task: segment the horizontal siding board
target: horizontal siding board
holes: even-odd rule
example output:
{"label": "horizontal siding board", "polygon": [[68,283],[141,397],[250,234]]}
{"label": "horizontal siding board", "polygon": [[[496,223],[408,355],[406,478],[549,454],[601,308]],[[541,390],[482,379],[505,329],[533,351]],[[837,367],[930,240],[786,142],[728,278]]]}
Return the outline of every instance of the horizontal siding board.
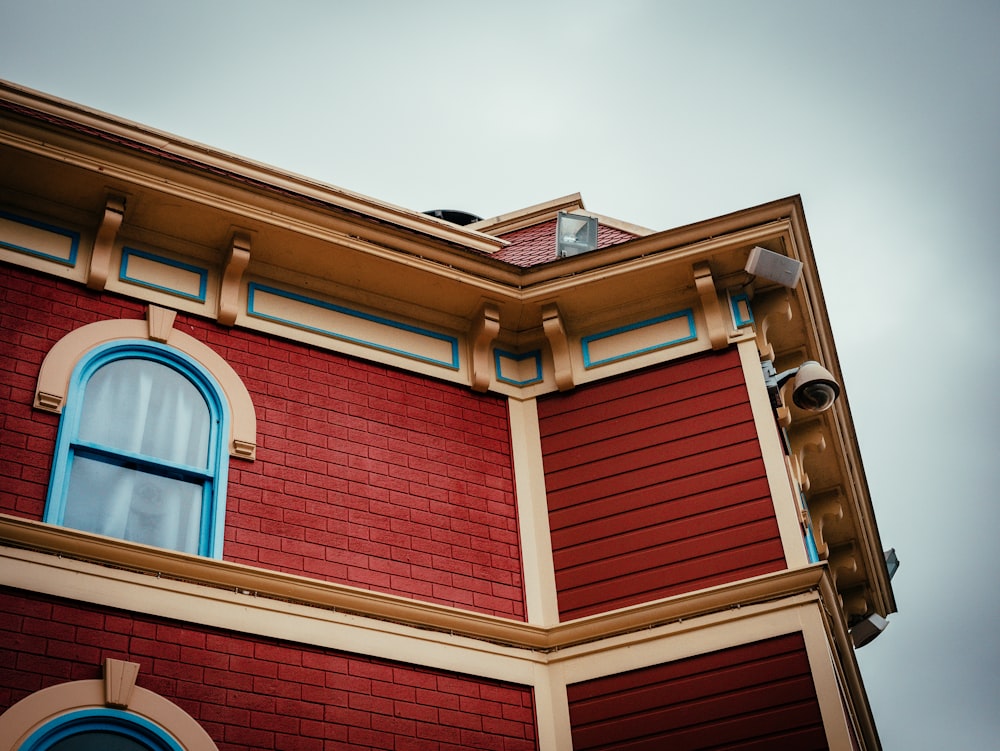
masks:
{"label": "horizontal siding board", "polygon": [[[689,712],[677,725],[695,724],[729,714],[739,714],[753,707],[765,708],[796,701],[812,688],[812,679],[804,655],[788,653],[765,660],[724,666],[712,672],[704,672],[667,683],[660,681],[645,683],[631,690],[622,690],[601,696],[598,700],[579,703],[580,714],[587,717],[587,723],[598,724],[615,718],[677,709]],[[726,713],[714,711],[704,718],[698,716],[699,709],[718,698],[733,704],[733,711]],[[730,687],[720,694],[719,685]]]}
{"label": "horizontal siding board", "polygon": [[822,720],[801,633],[789,635],[568,686],[574,749],[705,749],[728,750],[779,749],[802,751],[827,748]]}
{"label": "horizontal siding board", "polygon": [[729,549],[699,558],[690,558],[629,574],[571,585],[576,579],[561,571],[557,571],[556,578],[561,611],[566,619],[577,618],[613,609],[682,593],[731,581],[735,578],[747,578],[772,571],[783,562],[783,552],[779,544],[770,538],[753,544],[745,544],[736,549]]}
{"label": "horizontal siding board", "polygon": [[[728,527],[734,529],[755,523],[763,525],[765,537],[771,533],[770,522],[773,506],[768,497],[736,505],[734,504],[712,512],[656,524],[638,525],[630,531],[622,534],[607,536],[589,542],[571,546],[560,545],[557,564],[562,568],[570,569],[592,563],[604,566],[608,545],[613,544],[620,550],[629,552],[621,554],[617,560],[624,561],[629,557],[642,556],[653,556],[653,560],[668,560],[659,557],[662,551],[670,548],[674,557],[681,557],[690,553],[682,548],[682,543],[709,550],[725,549],[735,542],[728,535],[717,531]],[[593,524],[597,532],[606,530],[607,524]]]}
{"label": "horizontal siding board", "polygon": [[717,485],[715,471],[730,466],[758,460],[757,466],[744,468],[750,476],[765,476],[765,471],[758,444],[754,441],[743,441],[738,443],[712,447],[698,454],[682,456],[615,476],[605,477],[588,482],[578,481],[572,485],[552,489],[550,509],[554,509],[596,499],[618,497],[625,492],[655,485],[678,478],[692,476],[700,477],[699,488],[706,489]]}
{"label": "horizontal siding board", "polygon": [[[732,499],[742,498],[741,491],[734,490],[747,482],[766,484],[763,465],[757,457],[751,457],[747,462],[727,464],[714,469],[714,484],[708,488],[700,475],[686,475],[647,486],[626,490],[608,497],[587,499],[577,492],[579,500],[576,504],[567,504],[550,511],[550,527],[554,530],[559,530],[583,523],[634,511],[645,510],[651,513],[662,512],[666,519],[692,515],[701,511],[705,498],[714,498],[713,505],[704,508],[717,508],[724,505],[724,499],[716,498],[714,494],[729,494]],[[564,502],[572,496],[569,492],[561,495]]]}
{"label": "horizontal siding board", "polygon": [[[638,449],[610,455],[590,461],[585,461],[565,470],[552,472],[547,479],[547,486],[554,492],[581,484],[589,485],[610,479],[618,485],[631,485],[635,482],[632,478],[638,473],[652,471],[658,476],[663,474],[662,467],[668,463],[688,459],[695,459],[693,473],[699,472],[697,459],[716,467],[719,459],[711,457],[712,453],[743,450],[759,451],[756,442],[756,433],[752,424],[743,424],[721,427],[711,432],[702,433],[676,441],[650,446],[641,445]],[[743,444],[751,444],[740,449],[735,448]]]}
{"label": "horizontal siding board", "polygon": [[608,538],[619,538],[637,530],[696,517],[726,508],[766,499],[769,503],[767,479],[761,477],[691,495],[683,501],[674,501],[668,493],[658,495],[650,488],[644,495],[646,502],[639,502],[640,494],[634,494],[637,500],[634,504],[608,502],[598,511],[595,504],[570,507],[559,514],[559,526],[552,531],[553,547],[562,550]]}
{"label": "horizontal siding board", "polygon": [[560,614],[562,618],[578,617],[784,568],[784,558],[755,425],[738,353],[732,349],[697,356],[540,399],[538,404],[545,482]]}
{"label": "horizontal siding board", "polygon": [[724,406],[681,418],[672,414],[670,422],[662,422],[667,415],[658,416],[659,424],[647,425],[630,424],[624,420],[608,425],[606,430],[595,430],[587,441],[566,449],[556,450],[553,444],[547,444],[547,469],[555,476],[560,470],[634,452],[651,451],[680,442],[685,442],[727,428],[743,427],[754,433],[752,415],[744,404]]}
{"label": "horizontal siding board", "polygon": [[[543,435],[561,431],[578,424],[579,416],[587,414],[587,410],[592,409],[600,415],[619,399],[625,400],[649,392],[660,394],[674,386],[684,398],[741,383],[742,377],[733,366],[739,362],[737,352],[728,350],[723,353],[708,357],[698,357],[671,363],[669,368],[653,368],[600,382],[601,389],[581,388],[561,396],[566,398],[543,399],[539,403],[540,416],[546,418],[547,427]],[[647,398],[640,398],[637,404],[648,404]]]}
{"label": "horizontal siding board", "polygon": [[[560,429],[556,430],[545,415],[545,410],[539,407],[540,416],[545,420],[546,431],[543,436],[555,450],[566,450],[585,443],[591,438],[596,430],[612,435],[628,431],[632,424],[639,428],[648,427],[698,415],[715,408],[721,408],[742,404],[746,398],[742,380],[734,374],[720,374],[716,376],[720,381],[711,389],[694,394],[695,386],[682,391],[677,389],[659,394],[655,392],[647,392],[632,394],[627,402],[604,405],[602,410],[592,406],[582,413],[571,413],[559,417]],[[639,401],[640,396],[648,397],[647,401]]]}

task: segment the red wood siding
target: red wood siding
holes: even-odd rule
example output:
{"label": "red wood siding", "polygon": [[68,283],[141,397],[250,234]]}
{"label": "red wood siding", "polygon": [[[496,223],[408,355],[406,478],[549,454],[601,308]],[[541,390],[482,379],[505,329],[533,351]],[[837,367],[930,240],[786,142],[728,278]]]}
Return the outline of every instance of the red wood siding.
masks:
{"label": "red wood siding", "polygon": [[684,360],[539,400],[540,430],[560,613],[565,620],[783,569],[784,557],[738,354],[732,349]]}
{"label": "red wood siding", "polygon": [[794,634],[661,665],[597,679],[568,687],[574,749],[578,751],[622,749],[633,751],[736,749],[743,751],[815,751],[828,748],[816,694],[801,634]]}
{"label": "red wood siding", "polygon": [[[525,618],[507,404],[505,399],[272,337],[179,314],[175,326],[209,345],[234,367],[251,393],[259,420],[257,461],[230,461],[224,555],[229,560],[521,620]],[[31,408],[40,363],[55,342],[71,330],[98,320],[144,317],[145,305],[15,267],[0,267],[0,511],[34,519],[42,518],[59,417]]]}
{"label": "red wood siding", "polygon": [[278,750],[291,751],[330,751],[354,749],[394,749],[413,751],[457,751],[461,749],[524,751],[537,748],[531,688],[251,636],[0,588],[0,712],[35,691],[63,682],[101,678],[104,658],[128,660],[141,664],[137,684],[178,704],[208,732],[221,751]]}

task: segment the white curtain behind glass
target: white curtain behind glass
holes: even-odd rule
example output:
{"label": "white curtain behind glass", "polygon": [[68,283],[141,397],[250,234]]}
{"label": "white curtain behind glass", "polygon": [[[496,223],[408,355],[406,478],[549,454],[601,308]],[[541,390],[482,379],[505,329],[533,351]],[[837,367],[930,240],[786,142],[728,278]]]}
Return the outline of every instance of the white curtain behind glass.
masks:
{"label": "white curtain behind glass", "polygon": [[203,490],[204,485],[138,470],[126,455],[135,454],[149,459],[208,469],[211,417],[207,402],[195,386],[181,373],[157,361],[133,358],[113,361],[99,368],[87,382],[80,423],[79,442],[96,444],[115,452],[120,457],[113,464],[77,454],[72,462],[64,521],[67,526],[186,552],[198,552]]}

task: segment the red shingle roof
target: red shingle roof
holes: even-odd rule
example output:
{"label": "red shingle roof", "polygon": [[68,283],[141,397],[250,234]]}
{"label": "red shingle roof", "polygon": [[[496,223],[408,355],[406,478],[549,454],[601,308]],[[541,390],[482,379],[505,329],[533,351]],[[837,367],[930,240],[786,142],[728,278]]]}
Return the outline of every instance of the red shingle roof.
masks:
{"label": "red shingle roof", "polygon": [[[556,219],[551,219],[529,227],[525,227],[499,236],[511,244],[493,254],[492,257],[519,267],[525,268],[556,260],[557,256],[556,243]],[[598,249],[628,241],[639,236],[616,228],[598,224]]]}

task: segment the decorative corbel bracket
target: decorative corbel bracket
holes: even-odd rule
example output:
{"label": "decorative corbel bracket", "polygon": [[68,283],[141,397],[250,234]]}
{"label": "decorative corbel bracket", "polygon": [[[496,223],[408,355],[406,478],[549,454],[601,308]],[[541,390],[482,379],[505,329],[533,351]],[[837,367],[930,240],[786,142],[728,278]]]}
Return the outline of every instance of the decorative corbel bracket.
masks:
{"label": "decorative corbel bracket", "polygon": [[857,581],[860,570],[854,545],[850,543],[830,549],[829,564],[838,590],[842,591],[854,585]]}
{"label": "decorative corbel bracket", "polygon": [[709,340],[713,349],[718,350],[726,347],[729,342],[729,332],[709,264],[705,262],[699,262],[693,266],[694,281],[701,303],[708,329]]}
{"label": "decorative corbel bracket", "polygon": [[792,308],[786,292],[778,293],[756,298],[754,302],[754,313],[757,344],[761,359],[775,360],[775,351],[769,340],[769,330],[773,325],[784,324],[792,320]]}
{"label": "decorative corbel bracket", "polygon": [[128,708],[135,685],[140,666],[140,664],[106,657],[104,664],[105,705],[109,707],[123,710]]}
{"label": "decorative corbel bracket", "polygon": [[251,248],[251,237],[247,233],[236,231],[232,236],[220,284],[219,304],[217,318],[219,323],[226,326],[234,326],[237,315],[240,289],[244,273],[249,264]]}
{"label": "decorative corbel bracket", "polygon": [[843,497],[839,488],[835,488],[827,491],[815,493],[807,497],[807,504],[812,522],[814,538],[820,557],[824,559],[828,558],[830,548],[826,533],[826,526],[831,523],[835,524],[844,518]]}
{"label": "decorative corbel bracket", "polygon": [[574,382],[568,335],[558,307],[555,303],[547,303],[542,310],[542,318],[543,330],[549,344],[553,358],[555,373],[555,381],[557,388],[561,391],[570,389],[574,386]]}
{"label": "decorative corbel bracket", "polygon": [[490,354],[491,346],[499,334],[500,328],[500,313],[499,306],[495,303],[487,301],[480,308],[476,316],[470,333],[471,361],[471,385],[474,391],[485,392],[490,385],[492,372],[490,365]]}
{"label": "decorative corbel bracket", "polygon": [[805,467],[806,453],[818,453],[824,451],[827,445],[822,425],[819,421],[810,421],[789,431],[789,437],[793,461],[792,466],[803,492],[808,492],[811,486],[810,480]]}
{"label": "decorative corbel bracket", "polygon": [[124,217],[126,201],[124,197],[113,195],[107,197],[104,213],[96,237],[89,265],[87,280],[87,286],[92,289],[101,290],[105,288],[110,271],[113,246]]}

